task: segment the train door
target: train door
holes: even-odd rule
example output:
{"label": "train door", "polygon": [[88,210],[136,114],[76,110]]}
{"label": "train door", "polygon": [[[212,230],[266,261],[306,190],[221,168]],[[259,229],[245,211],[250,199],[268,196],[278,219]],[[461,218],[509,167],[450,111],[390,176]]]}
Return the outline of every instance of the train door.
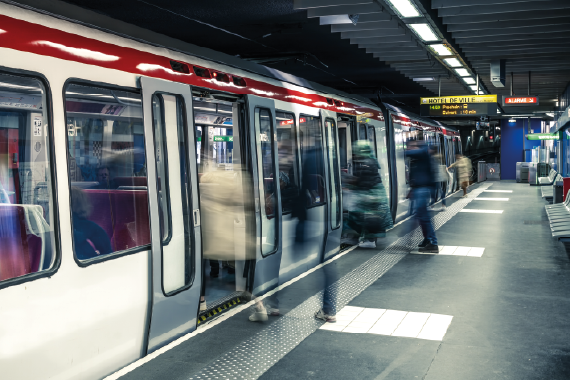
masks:
{"label": "train door", "polygon": [[353,168],[352,149],[354,122],[352,119],[345,116],[340,116],[338,119],[338,129],[339,151],[340,167],[342,171],[350,175],[354,174],[353,173]]}
{"label": "train door", "polygon": [[246,96],[249,126],[248,134],[253,163],[252,167],[254,206],[256,226],[255,241],[252,245],[255,249],[255,267],[252,293],[254,297],[263,294],[278,285],[282,251],[282,218],[281,199],[281,187],[276,132],[276,119],[275,104],[273,100],[252,95]]}
{"label": "train door", "polygon": [[189,86],[145,77],[141,77],[140,82],[143,92],[143,105],[146,154],[149,163],[147,167],[152,247],[150,293],[152,302],[150,308],[148,338],[148,352],[152,352],[161,346],[183,334],[195,329],[199,303],[201,278],[200,265],[201,237],[197,182],[193,123],[189,113],[192,108],[192,98]]}
{"label": "train door", "polygon": [[328,190],[328,218],[327,229],[328,231],[323,260],[325,260],[339,251],[342,228],[342,206],[340,176],[340,163],[338,149],[338,138],[337,117],[335,112],[321,110],[321,120],[324,131],[326,156],[325,173],[326,171],[325,180]]}
{"label": "train door", "polygon": [[390,171],[388,159],[388,153],[386,137],[386,131],[385,122],[377,120],[371,119],[370,118],[368,126],[368,138],[371,143],[374,154],[378,161],[380,168],[380,176],[388,198],[388,203],[390,204],[389,198],[390,196]]}

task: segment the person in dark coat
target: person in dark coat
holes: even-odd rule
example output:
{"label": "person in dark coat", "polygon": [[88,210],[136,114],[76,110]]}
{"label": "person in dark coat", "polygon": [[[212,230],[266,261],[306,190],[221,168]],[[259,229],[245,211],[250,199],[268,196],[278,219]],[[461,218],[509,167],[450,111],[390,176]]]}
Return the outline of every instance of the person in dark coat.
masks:
{"label": "person in dark coat", "polygon": [[408,145],[408,149],[405,154],[410,159],[409,180],[411,188],[411,197],[414,207],[414,213],[421,227],[424,239],[419,246],[419,251],[427,253],[438,253],[439,249],[434,227],[427,209],[435,179],[433,174],[432,161],[427,146],[416,141],[411,141]]}

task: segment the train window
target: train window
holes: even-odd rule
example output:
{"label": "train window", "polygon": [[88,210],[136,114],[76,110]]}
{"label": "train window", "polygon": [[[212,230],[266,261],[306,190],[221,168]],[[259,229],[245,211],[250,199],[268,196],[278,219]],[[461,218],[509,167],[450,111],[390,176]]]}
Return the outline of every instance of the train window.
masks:
{"label": "train window", "polygon": [[[193,271],[193,251],[191,247],[191,225],[189,201],[189,177],[187,161],[186,128],[184,103],[181,98],[166,94],[154,94],[152,100],[152,106],[155,143],[155,154],[158,184],[158,201],[163,250],[162,251],[163,289],[166,294],[171,294],[191,283]],[[177,207],[171,210],[171,203]]]}
{"label": "train window", "polygon": [[70,180],[74,250],[76,258],[80,261],[96,259],[115,252],[129,250],[150,244],[149,214],[141,97],[139,93],[122,91],[96,87],[80,84],[69,84],[65,90],[66,127],[68,142],[68,168]]}
{"label": "train window", "polygon": [[341,215],[342,215],[340,197],[340,173],[337,143],[337,128],[334,119],[329,118],[325,119],[328,153],[330,181],[330,188],[329,193],[331,204],[331,228],[334,229],[340,227]]}
{"label": "train window", "polygon": [[51,125],[48,125],[47,91],[42,82],[35,78],[5,74],[0,74],[0,281],[11,279],[48,270],[54,266],[56,253],[54,235],[55,217],[51,168],[51,148],[53,144],[50,138]]}
{"label": "train window", "polygon": [[375,128],[372,126],[368,126],[368,138],[373,148],[374,154],[376,157],[377,153],[377,146]]}
{"label": "train window", "polygon": [[302,176],[302,183],[303,187],[306,191],[307,207],[311,207],[326,204],[325,193],[324,164],[321,125],[321,121],[319,117],[305,116],[301,115],[299,124],[300,136],[299,136],[301,152]]}
{"label": "train window", "polygon": [[168,155],[166,143],[165,128],[164,102],[163,97],[159,94],[154,94],[152,100],[152,110],[154,131],[155,147],[155,155],[157,172],[158,192],[158,199],[161,236],[163,244],[167,245],[170,238],[172,228],[170,214],[170,206],[168,180]]}
{"label": "train window", "polygon": [[296,134],[295,115],[291,113],[276,112],[277,126],[278,157],[279,167],[279,174],[281,194],[282,212],[286,214],[291,212],[293,204],[298,195],[298,183],[296,151],[297,151],[295,138]]}
{"label": "train window", "polygon": [[256,128],[259,132],[259,142],[261,158],[263,186],[263,206],[261,211],[262,217],[262,232],[261,239],[262,254],[266,255],[275,251],[277,247],[277,226],[275,218],[276,214],[277,198],[275,188],[278,175],[276,175],[273,144],[274,133],[271,113],[268,109],[260,108],[255,108],[255,120]]}
{"label": "train window", "polygon": [[345,123],[345,127],[341,128],[339,125],[338,132],[340,161],[340,165],[341,169],[345,172],[348,172],[348,159],[347,155],[348,151],[347,146],[347,128]]}
{"label": "train window", "polygon": [[361,140],[366,140],[367,136],[366,135],[366,125],[364,124],[360,124],[359,127],[359,135],[358,139]]}

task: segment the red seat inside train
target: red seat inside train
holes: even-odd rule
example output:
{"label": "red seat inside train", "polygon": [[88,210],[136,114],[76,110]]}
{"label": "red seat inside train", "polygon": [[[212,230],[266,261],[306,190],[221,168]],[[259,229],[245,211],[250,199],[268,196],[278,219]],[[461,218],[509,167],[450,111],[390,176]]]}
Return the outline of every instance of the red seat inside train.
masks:
{"label": "red seat inside train", "polygon": [[0,206],[0,280],[9,279],[38,271],[41,257],[41,238],[31,235],[27,235],[25,223],[25,211],[23,205],[12,205],[4,204]]}
{"label": "red seat inside train", "polygon": [[110,239],[114,251],[119,251],[143,245],[150,244],[150,232],[148,206],[148,196],[146,191],[142,190],[84,190],[90,200],[93,207],[89,220],[93,221],[103,228],[107,233]]}
{"label": "red seat inside train", "polygon": [[114,177],[113,179],[117,186],[147,186],[147,178],[145,177]]}

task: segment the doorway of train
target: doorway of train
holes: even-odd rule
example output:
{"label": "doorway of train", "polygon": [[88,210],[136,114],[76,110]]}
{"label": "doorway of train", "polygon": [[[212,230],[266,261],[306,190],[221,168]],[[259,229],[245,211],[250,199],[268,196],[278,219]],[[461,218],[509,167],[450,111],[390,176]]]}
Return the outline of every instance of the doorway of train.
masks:
{"label": "doorway of train", "polygon": [[277,145],[275,138],[276,121],[273,100],[250,96],[244,96],[193,88],[193,113],[196,136],[196,147],[202,221],[203,254],[202,259],[202,282],[199,323],[220,312],[242,303],[275,287],[278,283],[281,254],[281,222],[280,189],[273,184],[278,172]]}

